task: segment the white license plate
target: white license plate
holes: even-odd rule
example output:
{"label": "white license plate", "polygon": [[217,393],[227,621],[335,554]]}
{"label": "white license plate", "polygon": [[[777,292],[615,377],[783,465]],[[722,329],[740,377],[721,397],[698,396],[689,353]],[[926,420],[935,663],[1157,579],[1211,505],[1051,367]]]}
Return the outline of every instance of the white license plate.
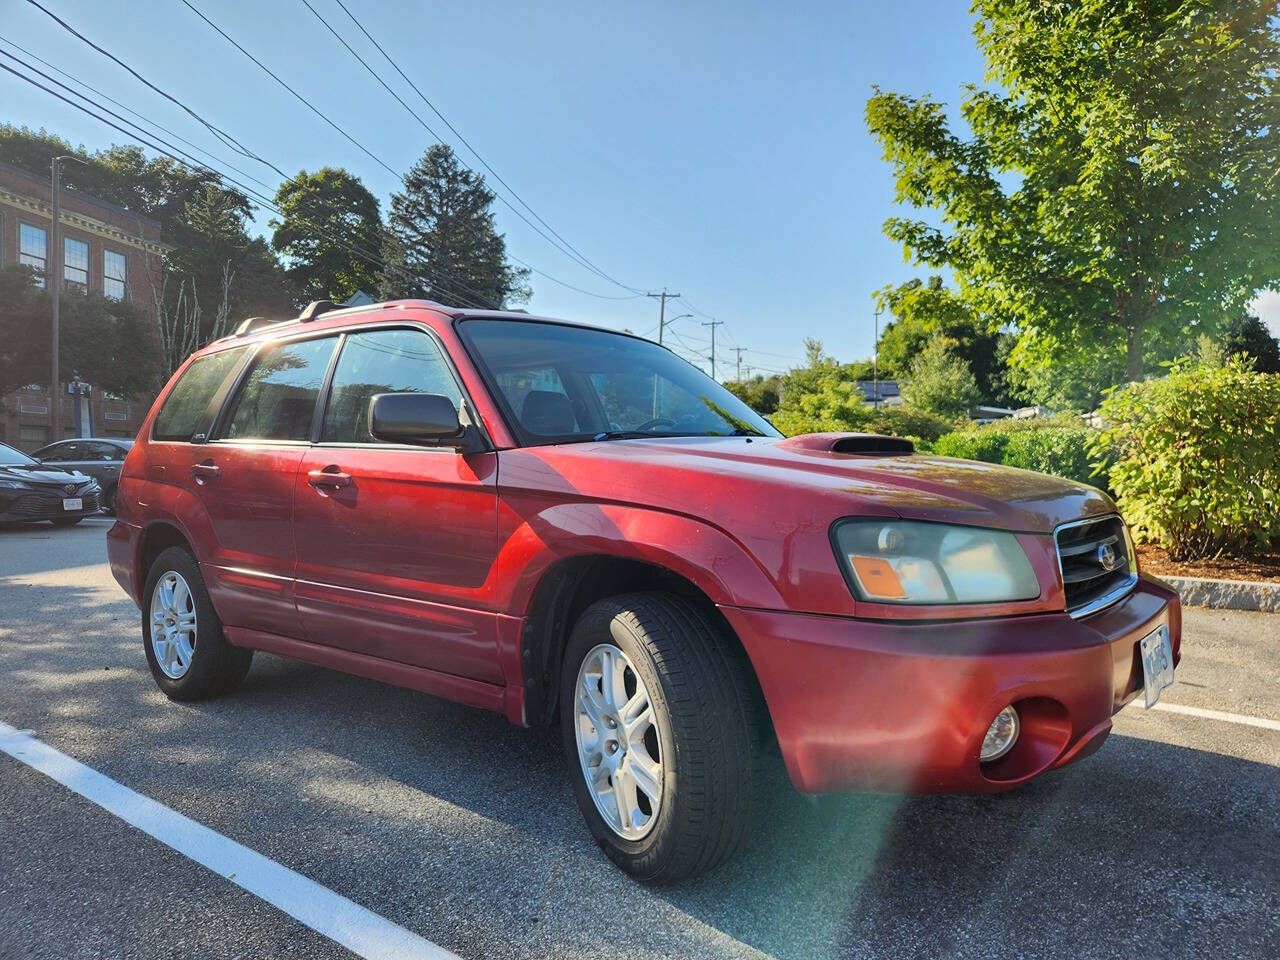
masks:
{"label": "white license plate", "polygon": [[83,498],[64,498],[62,502],[64,511],[78,511],[83,510]]}
{"label": "white license plate", "polygon": [[1145,707],[1149,709],[1158,701],[1162,691],[1174,683],[1174,665],[1168,627],[1161,626],[1141,640],[1139,645],[1143,668],[1145,700]]}

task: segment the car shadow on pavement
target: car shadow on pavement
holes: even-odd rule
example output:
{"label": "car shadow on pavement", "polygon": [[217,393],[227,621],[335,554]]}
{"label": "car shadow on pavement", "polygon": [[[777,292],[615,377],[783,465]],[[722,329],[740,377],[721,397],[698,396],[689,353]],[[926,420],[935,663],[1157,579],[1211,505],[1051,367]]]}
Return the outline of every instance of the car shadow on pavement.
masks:
{"label": "car shadow on pavement", "polygon": [[[522,956],[580,955],[846,957],[1206,955],[1280,957],[1280,857],[1278,767],[1117,734],[1094,756],[1006,795],[988,797],[800,796],[776,764],[764,785],[753,844],[743,855],[704,877],[674,888],[641,888],[620,872],[592,845],[573,798],[555,730],[520,730],[494,714],[323,669],[259,654],[243,686],[230,697],[196,704],[169,703],[155,688],[143,660],[136,610],[117,589],[87,583],[79,568],[45,569],[24,553],[0,579],[0,606],[21,612],[0,624],[0,720],[22,726],[120,781],[467,956],[496,955],[495,931],[519,931]],[[598,923],[603,903],[626,905],[618,922]]]}
{"label": "car shadow on pavement", "polygon": [[[910,797],[877,795],[807,798],[792,789],[779,763],[762,789],[760,816],[750,848],[720,869],[677,888],[636,890],[591,845],[570,791],[555,730],[518,730],[494,714],[296,664],[261,657],[244,689],[230,701],[197,709],[241,711],[259,705],[288,730],[291,743],[336,753],[411,790],[498,823],[541,852],[538,859],[514,846],[498,851],[451,845],[455,861],[477,856],[498,858],[477,873],[512,877],[511,892],[521,900],[585,900],[623,890],[631,897],[664,902],[740,943],[779,957],[874,956],[1105,956],[1162,949],[1198,955],[1221,949],[1233,956],[1280,956],[1280,935],[1272,922],[1280,899],[1280,828],[1274,803],[1280,772],[1263,764],[1132,737],[1113,736],[1098,755],[1004,795],[984,797]],[[306,719],[308,704],[324,703],[325,730]],[[309,787],[324,796],[323,775]]]}

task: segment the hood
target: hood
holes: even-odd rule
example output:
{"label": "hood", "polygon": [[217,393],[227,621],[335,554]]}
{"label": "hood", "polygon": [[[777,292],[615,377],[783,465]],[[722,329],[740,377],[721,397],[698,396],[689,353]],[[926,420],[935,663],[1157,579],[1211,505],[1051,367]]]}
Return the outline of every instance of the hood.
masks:
{"label": "hood", "polygon": [[862,434],[816,434],[782,440],[770,438],[665,438],[624,440],[535,448],[546,470],[539,486],[554,476],[581,493],[605,496],[594,481],[607,482],[610,499],[644,503],[710,518],[754,504],[766,506],[775,519],[787,516],[825,526],[842,516],[871,515],[967,524],[1028,533],[1049,533],[1060,523],[1116,511],[1110,497],[1094,487],[1043,474],[988,463],[915,454],[860,452],[878,447]]}
{"label": "hood", "polygon": [[55,487],[62,488],[71,483],[77,487],[88,483],[93,479],[78,471],[65,469],[49,465],[42,464],[29,466],[19,465],[0,465],[0,479],[21,481],[35,487]]}

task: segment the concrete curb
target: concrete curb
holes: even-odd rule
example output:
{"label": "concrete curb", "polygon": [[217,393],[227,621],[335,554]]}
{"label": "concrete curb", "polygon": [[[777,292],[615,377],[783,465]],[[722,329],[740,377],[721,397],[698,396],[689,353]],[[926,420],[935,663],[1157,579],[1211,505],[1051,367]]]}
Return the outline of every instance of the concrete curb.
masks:
{"label": "concrete curb", "polygon": [[1224,609],[1275,612],[1280,612],[1280,583],[1245,581],[1192,577],[1157,576],[1178,590],[1185,605]]}

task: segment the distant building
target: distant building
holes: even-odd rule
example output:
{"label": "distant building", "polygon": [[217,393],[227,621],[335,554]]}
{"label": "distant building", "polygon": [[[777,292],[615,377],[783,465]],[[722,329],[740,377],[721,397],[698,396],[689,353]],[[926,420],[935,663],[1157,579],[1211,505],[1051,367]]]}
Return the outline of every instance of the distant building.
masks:
{"label": "distant building", "polygon": [[857,387],[862,392],[866,402],[874,405],[878,396],[879,406],[895,406],[904,403],[897,380],[858,380]]}
{"label": "distant building", "polygon": [[357,289],[347,300],[341,304],[345,307],[354,307],[371,305],[374,301],[373,297],[361,289]]}
{"label": "distant building", "polygon": [[[152,281],[159,285],[163,258],[169,247],[161,242],[159,222],[82,192],[63,187],[60,192],[64,295],[94,294],[135,303],[154,317]],[[35,269],[42,287],[48,283],[49,231],[51,226],[50,181],[0,161],[0,265],[24,264]],[[20,390],[0,400],[0,439],[28,451],[49,442],[49,393],[41,388]],[[115,397],[94,386],[90,396],[91,418],[82,421],[80,433],[104,436],[135,437],[153,397]],[[75,436],[77,416],[65,383],[58,390],[61,438]],[[46,323],[31,331],[33,337],[49,337],[49,327]]]}

